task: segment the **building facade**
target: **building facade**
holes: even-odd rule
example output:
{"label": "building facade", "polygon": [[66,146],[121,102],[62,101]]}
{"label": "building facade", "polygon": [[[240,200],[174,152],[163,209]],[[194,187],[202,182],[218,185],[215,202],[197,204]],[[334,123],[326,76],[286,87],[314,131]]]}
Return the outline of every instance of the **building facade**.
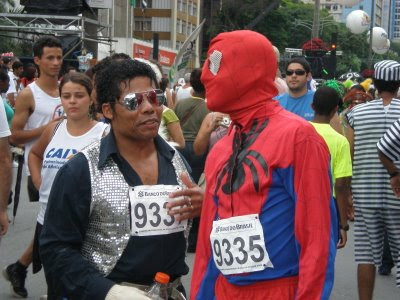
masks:
{"label": "building facade", "polygon": [[390,7],[389,5],[390,9],[391,15],[389,19],[389,31],[388,31],[390,39],[397,42],[400,42],[400,0],[391,0]]}
{"label": "building facade", "polygon": [[[385,19],[384,12],[385,14],[384,7],[388,4],[384,3],[388,0],[364,0],[362,1],[357,1],[356,5],[346,7],[344,8],[342,16],[342,21],[345,22],[348,14],[353,11],[359,9],[364,11],[373,19],[374,25],[375,26],[384,27],[382,28],[387,29],[387,24],[385,24]],[[372,14],[372,2],[374,2],[374,13],[372,17]]]}
{"label": "building facade", "polygon": [[[179,51],[186,39],[200,23],[200,16],[201,0],[138,0],[134,1],[128,0],[113,0],[112,9],[103,9],[99,14],[101,19],[113,25],[113,37],[118,41],[115,50],[125,52],[132,55],[133,51],[131,43],[132,39],[141,40],[149,43],[153,43],[154,34],[157,33],[159,37],[159,46],[161,48]],[[197,39],[196,44],[195,56],[190,63],[191,68],[199,66],[199,43]]]}
{"label": "building facade", "polygon": [[[342,21],[342,16],[346,8],[352,7],[361,1],[355,0],[320,0],[320,7],[321,9],[325,9],[330,12],[329,13],[334,19],[335,21],[340,22]],[[303,0],[304,3],[315,4],[315,0]]]}

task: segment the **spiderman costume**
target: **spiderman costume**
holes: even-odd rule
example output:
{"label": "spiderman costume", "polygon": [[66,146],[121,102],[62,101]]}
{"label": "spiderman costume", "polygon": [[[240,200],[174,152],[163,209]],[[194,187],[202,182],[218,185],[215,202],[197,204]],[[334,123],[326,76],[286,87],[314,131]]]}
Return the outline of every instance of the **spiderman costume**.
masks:
{"label": "spiderman costume", "polygon": [[226,136],[215,145],[208,156],[205,169],[206,187],[194,268],[191,286],[191,299],[230,299],[283,299],[328,299],[333,285],[337,237],[337,221],[329,171],[329,153],[325,143],[310,124],[296,115],[286,111],[272,97],[277,94],[274,82],[277,65],[272,45],[263,35],[250,31],[236,31],[220,34],[212,40],[208,53],[208,58],[203,67],[201,79],[206,88],[207,104],[210,110],[229,114],[233,122]]}

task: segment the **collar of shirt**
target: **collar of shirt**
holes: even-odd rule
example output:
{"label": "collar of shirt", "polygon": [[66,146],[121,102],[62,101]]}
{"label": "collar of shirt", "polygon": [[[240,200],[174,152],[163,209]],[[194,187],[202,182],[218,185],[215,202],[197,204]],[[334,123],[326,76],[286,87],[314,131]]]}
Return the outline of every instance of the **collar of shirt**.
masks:
{"label": "collar of shirt", "polygon": [[[120,155],[117,147],[114,134],[112,128],[109,134],[101,140],[100,149],[99,160],[98,167],[100,168],[104,165],[108,158],[108,157],[112,156],[116,157],[120,160]],[[169,161],[171,161],[175,152],[175,150],[165,142],[163,138],[157,135],[154,140],[158,153],[163,156]]]}

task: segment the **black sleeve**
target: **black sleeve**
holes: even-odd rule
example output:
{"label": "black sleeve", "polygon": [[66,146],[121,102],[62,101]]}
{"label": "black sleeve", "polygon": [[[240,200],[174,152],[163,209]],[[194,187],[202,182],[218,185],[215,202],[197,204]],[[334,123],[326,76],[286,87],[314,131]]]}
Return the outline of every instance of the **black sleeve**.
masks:
{"label": "black sleeve", "polygon": [[96,268],[83,258],[80,251],[85,235],[89,220],[91,197],[91,191],[90,176],[87,161],[83,154],[77,154],[74,158],[62,167],[57,174],[53,183],[49,198],[40,240],[40,254],[46,276],[52,289],[60,296],[65,296],[69,299],[104,299],[110,289],[115,283],[101,275]]}

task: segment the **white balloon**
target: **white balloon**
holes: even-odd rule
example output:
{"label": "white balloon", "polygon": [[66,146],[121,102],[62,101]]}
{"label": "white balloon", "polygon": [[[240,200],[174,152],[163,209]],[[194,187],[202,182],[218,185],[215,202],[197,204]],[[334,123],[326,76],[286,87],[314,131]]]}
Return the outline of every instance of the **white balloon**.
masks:
{"label": "white balloon", "polygon": [[372,46],[372,50],[377,54],[384,54],[389,50],[390,46],[390,41],[388,38],[386,41],[386,45],[381,47],[376,47]]}
{"label": "white balloon", "polygon": [[[373,47],[377,47],[378,48],[386,46],[387,42],[388,36],[386,32],[383,28],[379,27],[373,27],[373,31],[372,44]],[[370,31],[368,31],[367,36],[367,40],[369,44],[370,38]]]}
{"label": "white balloon", "polygon": [[351,32],[355,34],[359,34],[364,32],[370,27],[370,23],[371,21],[369,16],[365,11],[361,10],[354,10],[347,16],[346,21],[346,26]]}

